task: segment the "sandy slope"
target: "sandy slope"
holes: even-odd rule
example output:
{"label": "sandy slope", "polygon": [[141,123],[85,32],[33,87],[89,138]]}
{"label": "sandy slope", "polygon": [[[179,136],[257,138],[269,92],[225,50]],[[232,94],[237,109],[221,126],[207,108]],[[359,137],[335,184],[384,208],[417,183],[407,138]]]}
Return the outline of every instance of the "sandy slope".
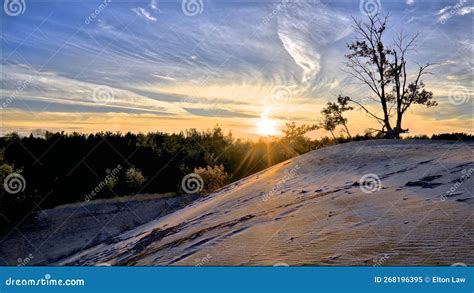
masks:
{"label": "sandy slope", "polygon": [[[300,265],[450,265],[454,263],[474,264],[474,202],[472,173],[474,168],[472,143],[418,141],[374,141],[350,143],[321,149],[280,164],[228,186],[206,198],[197,201],[183,209],[134,229],[98,245],[66,258],[55,264],[90,265],[104,264],[119,265],[273,265],[277,264]],[[369,184],[361,184],[366,189],[374,188],[374,193],[364,193],[359,183],[361,176],[370,173],[378,175],[383,183],[380,190]],[[443,195],[452,187],[456,190],[445,199]]]}
{"label": "sandy slope", "polygon": [[177,197],[158,195],[148,195],[144,194],[131,197],[124,197],[109,199],[102,199],[79,203],[69,204],[38,212],[30,217],[18,227],[2,239],[0,247],[0,265],[42,265],[50,263],[76,252],[103,242],[126,231],[158,218],[182,207],[195,200],[198,196],[181,196]]}

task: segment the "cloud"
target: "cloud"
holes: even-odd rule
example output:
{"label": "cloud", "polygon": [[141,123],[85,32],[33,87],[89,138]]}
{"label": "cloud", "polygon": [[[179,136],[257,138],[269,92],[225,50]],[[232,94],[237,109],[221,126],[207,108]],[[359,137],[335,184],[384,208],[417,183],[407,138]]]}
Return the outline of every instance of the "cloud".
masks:
{"label": "cloud", "polygon": [[223,109],[216,108],[212,109],[192,108],[185,108],[188,112],[194,115],[208,117],[213,117],[234,118],[236,117],[241,118],[255,118],[260,116],[252,114],[245,113],[238,111],[234,111]]}
{"label": "cloud", "polygon": [[316,76],[321,71],[321,53],[324,48],[330,44],[346,36],[351,32],[349,18],[336,11],[330,9],[324,5],[319,3],[295,2],[278,16],[278,36],[283,46],[292,59],[300,68],[302,72],[299,84],[293,86],[297,87],[297,92],[301,93],[308,90],[314,81]]}
{"label": "cloud", "polygon": [[415,0],[406,0],[406,4],[409,5],[413,5],[415,2]]}
{"label": "cloud", "polygon": [[170,81],[176,81],[176,79],[172,77],[168,76],[158,75],[160,74],[153,73],[152,75],[160,79]]}
{"label": "cloud", "polygon": [[114,27],[108,23],[107,22],[107,21],[100,19],[99,19],[97,23],[98,27],[99,27],[104,30],[109,30],[109,31],[113,29],[114,29]]}
{"label": "cloud", "polygon": [[470,6],[472,7],[465,7],[459,10],[457,14],[462,16],[465,15],[472,13],[474,10],[474,6]]}
{"label": "cloud", "polygon": [[470,6],[464,7],[464,4],[468,1],[466,0],[460,0],[457,4],[453,6],[449,5],[444,7],[438,11],[435,15],[439,16],[438,17],[437,21],[443,23],[447,21],[450,18],[457,15],[462,16],[470,14],[474,11],[474,6]]}
{"label": "cloud", "polygon": [[134,11],[137,15],[142,17],[146,19],[147,20],[151,21],[155,21],[158,19],[154,17],[145,9],[140,7],[137,8],[133,8],[132,11]]}
{"label": "cloud", "polygon": [[2,93],[1,98],[7,101],[15,101],[19,100],[24,101],[41,101],[50,104],[56,104],[69,105],[73,111],[75,106],[79,107],[84,106],[102,108],[110,107],[114,112],[121,108],[123,112],[136,111],[170,115],[178,115],[187,113],[183,109],[172,103],[153,99],[143,95],[138,94],[132,91],[105,84],[80,81],[59,75],[51,71],[40,71],[28,66],[20,65],[10,65],[3,65],[4,71],[2,78]]}
{"label": "cloud", "polygon": [[436,14],[437,15],[442,15],[449,11],[452,7],[453,6],[445,6],[445,7],[439,10]]}
{"label": "cloud", "polygon": [[156,0],[151,0],[150,5],[151,8],[155,10],[159,10],[158,5],[158,1]]}
{"label": "cloud", "polygon": [[[197,18],[184,16],[178,2],[159,2],[155,0],[145,0],[139,4],[128,1],[109,7],[95,22],[83,27],[84,15],[96,8],[94,3],[71,4],[74,9],[66,9],[45,3],[49,9],[31,9],[29,14],[5,24],[1,40],[4,56],[1,81],[3,97],[11,96],[23,79],[32,79],[8,110],[32,108],[36,113],[65,111],[65,115],[54,115],[59,120],[66,118],[61,127],[67,127],[67,112],[74,113],[82,112],[102,113],[138,113],[165,118],[182,119],[171,126],[177,129],[187,128],[191,118],[204,125],[212,125],[211,121],[230,121],[243,130],[243,123],[256,117],[268,106],[280,119],[314,119],[319,107],[340,93],[361,97],[367,94],[366,89],[355,83],[342,72],[344,56],[348,51],[345,44],[353,40],[351,15],[360,16],[359,7],[346,1],[279,1],[283,7],[274,1],[260,1],[254,5],[237,5],[220,1],[210,1],[204,14]],[[403,29],[410,34],[421,28],[423,40],[419,42],[419,50],[411,56],[419,63],[453,61],[439,66],[437,78],[427,76],[425,82],[436,95],[445,94],[437,90],[450,85],[446,81],[470,88],[472,79],[472,40],[466,34],[471,25],[473,6],[467,3],[457,7],[454,0],[450,6],[429,4],[425,1],[409,1],[405,0],[383,7],[393,15],[387,38],[391,39],[391,33]],[[104,86],[113,90],[114,100],[104,105],[95,103],[92,96],[94,89]],[[292,95],[287,103],[280,105],[271,100],[275,86],[288,86]],[[432,28],[432,22],[443,14],[458,18],[459,26],[446,25],[441,27],[443,34]],[[40,27],[42,34],[31,34],[36,28],[30,24],[47,19]],[[136,120],[135,129],[152,127],[144,120]],[[410,9],[405,5],[412,5],[427,11],[422,14]],[[48,17],[46,12],[64,15],[61,19]],[[409,19],[410,25],[396,21],[400,19]],[[98,121],[93,127],[107,128]],[[447,112],[446,116],[456,118],[455,113]],[[33,65],[23,67],[18,64],[27,62]],[[8,123],[21,127],[13,119]],[[167,13],[158,13],[165,8]],[[159,21],[162,25],[153,25]]]}

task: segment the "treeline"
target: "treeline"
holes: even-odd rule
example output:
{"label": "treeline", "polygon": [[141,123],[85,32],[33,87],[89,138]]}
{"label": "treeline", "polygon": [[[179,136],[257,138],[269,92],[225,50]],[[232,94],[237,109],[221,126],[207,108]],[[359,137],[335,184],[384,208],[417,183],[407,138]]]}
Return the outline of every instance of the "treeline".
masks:
{"label": "treeline", "polygon": [[[353,140],[373,139],[369,135],[346,138],[312,140],[304,135],[312,127],[287,124],[283,137],[252,141],[233,138],[231,133],[225,134],[217,125],[213,130],[199,131],[192,129],[176,134],[158,132],[145,134],[122,133],[110,133],[85,134],[47,133],[41,137],[30,136],[24,137],[12,134],[0,138],[0,178],[2,182],[0,198],[0,230],[11,227],[33,210],[44,209],[67,203],[141,193],[178,193],[183,192],[182,180],[186,175],[197,172],[205,179],[200,191],[209,192],[223,185],[255,173],[272,165],[323,146]],[[465,140],[473,137],[463,135]]]}
{"label": "treeline", "polygon": [[[211,171],[222,170],[226,176],[221,176],[218,184],[222,185],[242,178],[275,164],[315,148],[318,142],[303,138],[262,139],[255,142],[233,138],[231,133],[225,134],[217,125],[214,129],[203,131],[193,129],[177,134],[172,134],[159,132],[143,134],[105,132],[93,134],[65,133],[47,133],[40,137],[33,136],[21,137],[16,134],[10,134],[0,139],[0,178],[2,182],[0,200],[0,222],[3,227],[9,226],[21,219],[32,210],[44,209],[67,203],[141,193],[176,193],[183,192],[181,182],[184,176],[197,170]],[[211,191],[217,187],[210,179],[205,181],[202,191]],[[9,178],[10,187],[5,180],[10,174],[19,174],[22,178]],[[205,174],[200,174],[205,178],[210,177]]]}

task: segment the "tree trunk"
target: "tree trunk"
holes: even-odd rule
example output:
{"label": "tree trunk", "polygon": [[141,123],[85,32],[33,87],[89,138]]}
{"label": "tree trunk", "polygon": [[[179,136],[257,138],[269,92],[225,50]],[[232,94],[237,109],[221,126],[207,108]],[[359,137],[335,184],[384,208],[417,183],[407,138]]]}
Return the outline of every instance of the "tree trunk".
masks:
{"label": "tree trunk", "polygon": [[393,134],[393,137],[391,138],[398,139],[399,139],[401,133],[404,133],[408,131],[407,129],[403,129],[401,125],[402,125],[403,112],[399,111],[397,111],[397,119],[395,128],[392,130]]}
{"label": "tree trunk", "polygon": [[394,128],[389,132],[387,132],[387,137],[385,138],[392,139],[399,139],[400,137],[400,132],[397,128],[396,126],[395,128]]}
{"label": "tree trunk", "polygon": [[345,128],[347,134],[349,138],[353,138],[352,137],[350,133],[346,124],[347,123],[343,123],[343,125]]}
{"label": "tree trunk", "polygon": [[402,129],[397,126],[396,127],[387,131],[385,137],[388,139],[399,139],[402,132],[405,132]]}

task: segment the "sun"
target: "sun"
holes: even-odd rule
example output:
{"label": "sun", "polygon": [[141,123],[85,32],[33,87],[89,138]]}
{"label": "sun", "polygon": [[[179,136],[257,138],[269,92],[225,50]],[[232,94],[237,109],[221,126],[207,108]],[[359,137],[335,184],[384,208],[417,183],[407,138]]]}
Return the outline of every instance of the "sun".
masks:
{"label": "sun", "polygon": [[266,114],[265,112],[261,114],[261,119],[259,119],[256,123],[258,133],[263,136],[271,136],[276,135],[279,133],[277,127],[277,121],[270,119],[267,116],[267,112]]}

